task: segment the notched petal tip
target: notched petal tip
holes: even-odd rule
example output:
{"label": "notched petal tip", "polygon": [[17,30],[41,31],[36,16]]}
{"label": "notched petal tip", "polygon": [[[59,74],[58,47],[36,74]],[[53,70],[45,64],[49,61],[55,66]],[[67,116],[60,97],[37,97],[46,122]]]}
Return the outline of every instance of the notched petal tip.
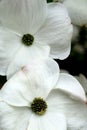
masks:
{"label": "notched petal tip", "polygon": [[65,6],[63,4],[59,3],[52,3],[48,4],[48,15],[45,23],[42,28],[39,28],[41,29],[37,32],[37,36],[41,42],[42,40],[43,42],[48,44],[49,45],[51,49],[50,50],[50,54],[52,58],[59,59],[65,59],[70,54],[71,42],[71,41],[73,30],[70,18],[67,11]]}
{"label": "notched petal tip", "polygon": [[79,99],[83,101],[84,102],[86,102],[87,100],[84,89],[83,88],[76,78],[75,79],[72,75],[65,73],[61,73],[59,79],[59,81],[56,88],[60,88],[59,89],[64,91],[69,94],[72,98],[77,99]]}

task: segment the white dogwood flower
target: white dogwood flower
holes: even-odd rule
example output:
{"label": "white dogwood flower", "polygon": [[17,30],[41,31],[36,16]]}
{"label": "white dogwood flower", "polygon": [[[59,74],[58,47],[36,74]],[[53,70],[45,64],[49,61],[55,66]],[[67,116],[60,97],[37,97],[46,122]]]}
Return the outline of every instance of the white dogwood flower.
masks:
{"label": "white dogwood flower", "polygon": [[47,4],[45,0],[2,0],[0,3],[0,24],[1,22],[0,31],[0,75],[11,75],[22,67],[33,60],[34,60],[49,56],[49,50],[50,52],[50,56],[53,58],[65,59],[70,53],[70,47],[72,32],[72,27],[71,22],[66,9],[62,4],[54,3]]}
{"label": "white dogwood flower", "polygon": [[[64,104],[68,105],[71,100],[69,102],[69,97],[73,96],[74,97],[76,101],[80,100],[84,102],[86,101],[85,93],[78,81],[68,74],[64,74],[60,75],[59,72],[59,68],[56,62],[50,59],[44,61],[40,60],[39,64],[34,62],[30,64],[17,73],[11,78],[7,82],[3,87],[1,90],[1,95],[0,95],[2,100],[0,103],[0,129],[7,130],[42,130],[42,128],[45,130],[67,130],[67,120],[61,108]],[[66,98],[68,95],[68,99]],[[67,107],[63,109],[67,109]],[[66,97],[63,96],[66,95]]]}
{"label": "white dogwood flower", "polygon": [[85,25],[87,26],[87,0],[74,0],[76,1],[72,0],[64,0],[63,3],[67,8],[69,12],[71,19],[72,23],[76,25],[82,26]]}

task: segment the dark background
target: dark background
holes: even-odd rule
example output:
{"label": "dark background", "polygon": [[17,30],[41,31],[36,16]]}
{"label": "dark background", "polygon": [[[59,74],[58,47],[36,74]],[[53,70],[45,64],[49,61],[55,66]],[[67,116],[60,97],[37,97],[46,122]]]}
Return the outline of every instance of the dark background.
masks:
{"label": "dark background", "polygon": [[60,61],[61,60],[56,60],[59,64],[60,68],[63,69],[68,70],[70,74],[74,75],[72,76],[79,75],[81,73],[85,75],[87,78],[87,57],[86,59],[87,55],[87,52],[84,56],[84,59],[82,60],[78,60],[77,57],[73,56],[69,56],[67,59]]}

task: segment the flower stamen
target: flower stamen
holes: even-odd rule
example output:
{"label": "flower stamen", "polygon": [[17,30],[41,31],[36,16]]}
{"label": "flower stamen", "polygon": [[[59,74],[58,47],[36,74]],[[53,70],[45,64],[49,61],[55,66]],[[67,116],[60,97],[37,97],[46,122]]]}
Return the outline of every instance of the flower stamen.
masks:
{"label": "flower stamen", "polygon": [[46,111],[47,107],[47,104],[42,98],[38,97],[39,98],[35,98],[31,104],[31,108],[33,112],[39,115],[43,115]]}
{"label": "flower stamen", "polygon": [[23,43],[28,46],[32,45],[32,44],[34,41],[34,37],[30,34],[24,34],[22,38],[22,43]]}

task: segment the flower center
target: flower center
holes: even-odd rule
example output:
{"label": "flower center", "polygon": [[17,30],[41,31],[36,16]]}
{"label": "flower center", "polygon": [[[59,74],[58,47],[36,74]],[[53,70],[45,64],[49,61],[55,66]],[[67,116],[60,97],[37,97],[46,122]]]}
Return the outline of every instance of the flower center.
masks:
{"label": "flower center", "polygon": [[34,41],[34,37],[30,34],[24,34],[22,38],[22,43],[23,43],[28,46],[32,45],[32,44]]}
{"label": "flower center", "polygon": [[47,107],[47,104],[42,98],[38,97],[39,98],[35,98],[31,104],[31,108],[33,112],[39,115],[43,115],[46,111]]}

